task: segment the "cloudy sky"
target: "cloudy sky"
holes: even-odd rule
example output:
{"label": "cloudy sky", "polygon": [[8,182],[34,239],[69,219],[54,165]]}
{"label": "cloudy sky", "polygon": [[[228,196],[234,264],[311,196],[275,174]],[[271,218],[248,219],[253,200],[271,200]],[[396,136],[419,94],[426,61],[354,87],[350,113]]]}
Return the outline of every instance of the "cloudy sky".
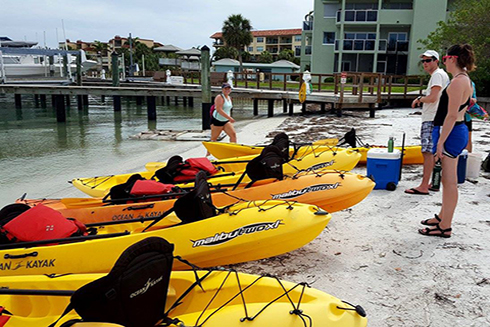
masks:
{"label": "cloudy sky", "polygon": [[153,39],[164,44],[172,44],[186,49],[193,46],[212,45],[212,40],[208,37],[221,29],[223,21],[231,14],[241,14],[250,20],[254,29],[260,30],[267,29],[300,28],[305,15],[313,9],[313,0],[248,0],[242,1],[228,0],[162,0],[158,1],[106,0],[0,0],[0,36],[7,36],[14,40],[38,41],[43,46],[45,31],[47,46],[54,47],[57,43],[56,28],[58,32],[58,40],[63,41],[62,19],[64,23],[66,37],[72,41],[80,40],[87,41],[99,40],[107,41],[116,35],[125,36],[131,32],[133,37]]}

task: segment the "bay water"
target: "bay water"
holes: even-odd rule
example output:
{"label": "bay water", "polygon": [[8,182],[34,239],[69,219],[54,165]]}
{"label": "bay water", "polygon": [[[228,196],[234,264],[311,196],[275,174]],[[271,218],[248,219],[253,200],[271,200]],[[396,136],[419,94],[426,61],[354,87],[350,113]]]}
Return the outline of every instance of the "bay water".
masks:
{"label": "bay water", "polygon": [[[36,107],[33,95],[22,95],[22,109],[16,109],[14,103],[14,95],[0,95],[0,208],[11,203],[26,193],[28,198],[71,197],[83,197],[87,196],[67,182],[73,178],[125,173],[144,170],[144,164],[150,161],[160,161],[194,147],[202,146],[202,156],[206,151],[199,142],[179,142],[133,139],[129,137],[150,129],[173,130],[201,130],[201,103],[196,101],[193,107],[157,104],[157,122],[148,122],[146,105],[137,106],[134,100],[122,98],[122,112],[114,112],[110,96],[104,104],[99,97],[89,97],[89,108],[78,111],[75,97],[71,97],[71,106],[66,109],[66,123],[57,123],[55,110],[51,105],[51,97],[47,97],[47,108]],[[251,103],[235,101],[233,116],[239,122],[252,118]]]}

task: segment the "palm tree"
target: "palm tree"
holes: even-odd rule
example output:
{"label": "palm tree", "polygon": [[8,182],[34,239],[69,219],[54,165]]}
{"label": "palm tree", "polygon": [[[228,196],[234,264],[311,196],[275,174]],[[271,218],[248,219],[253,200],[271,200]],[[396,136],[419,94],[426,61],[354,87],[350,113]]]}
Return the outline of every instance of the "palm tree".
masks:
{"label": "palm tree", "polygon": [[222,32],[225,43],[229,46],[236,48],[238,52],[238,57],[240,64],[240,71],[244,70],[243,69],[242,64],[242,52],[245,46],[247,46],[251,43],[253,39],[251,31],[252,28],[250,20],[245,18],[240,14],[235,15],[231,15],[223,22]]}

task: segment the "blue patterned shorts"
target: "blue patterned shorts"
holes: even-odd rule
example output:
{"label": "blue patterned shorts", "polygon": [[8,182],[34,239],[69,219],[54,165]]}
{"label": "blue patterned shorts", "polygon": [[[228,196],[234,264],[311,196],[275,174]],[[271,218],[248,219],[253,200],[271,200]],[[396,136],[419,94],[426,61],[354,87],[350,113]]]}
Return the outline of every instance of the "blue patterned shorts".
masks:
{"label": "blue patterned shorts", "polygon": [[434,126],[433,122],[431,121],[424,121],[426,122],[422,122],[421,129],[421,151],[422,153],[427,152],[432,153],[433,147],[432,133]]}

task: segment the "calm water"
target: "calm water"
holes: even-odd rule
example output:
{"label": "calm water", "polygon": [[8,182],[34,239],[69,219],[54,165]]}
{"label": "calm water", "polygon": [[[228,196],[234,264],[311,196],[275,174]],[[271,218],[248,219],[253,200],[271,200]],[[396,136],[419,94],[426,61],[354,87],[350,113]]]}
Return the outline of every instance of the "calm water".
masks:
{"label": "calm water", "polygon": [[[22,95],[22,109],[15,109],[13,95],[0,95],[0,208],[14,201],[24,193],[28,193],[28,198],[74,196],[86,196],[66,182],[73,178],[142,170],[146,162],[159,160],[200,145],[196,142],[167,142],[147,140],[133,140],[128,137],[151,128],[170,130],[199,130],[201,126],[201,103],[195,100],[193,108],[181,106],[168,106],[157,103],[157,121],[152,123],[147,120],[146,105],[136,106],[135,101],[122,100],[122,112],[114,113],[111,100],[108,96],[106,103],[101,103],[100,97],[90,97],[90,108],[83,111],[77,110],[75,98],[71,98],[71,108],[67,108],[67,123],[56,123],[55,109],[51,108],[50,96],[47,97],[48,109],[35,108],[33,96]],[[233,115],[238,121],[251,118],[250,104],[236,101]]]}

